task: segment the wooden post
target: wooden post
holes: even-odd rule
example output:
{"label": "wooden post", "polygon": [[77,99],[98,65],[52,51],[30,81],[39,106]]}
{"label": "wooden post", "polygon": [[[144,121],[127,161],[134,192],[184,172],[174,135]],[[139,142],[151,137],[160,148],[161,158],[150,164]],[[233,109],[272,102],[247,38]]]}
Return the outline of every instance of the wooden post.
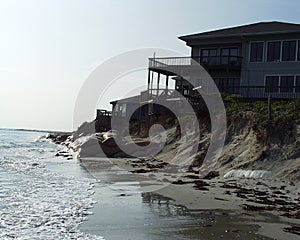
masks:
{"label": "wooden post", "polygon": [[180,77],[180,93],[183,94],[183,79],[184,78]]}
{"label": "wooden post", "polygon": [[159,91],[160,77],[160,73],[158,73],[157,84],[157,96],[159,96]]}
{"label": "wooden post", "polygon": [[150,79],[151,75],[150,74],[151,70],[149,68],[148,70],[148,91],[150,88]]}
{"label": "wooden post", "polygon": [[[152,71],[151,80],[151,87],[150,92],[151,90],[151,95],[152,97],[153,86],[154,72],[155,71]],[[153,60],[155,63],[155,51],[153,54]]]}
{"label": "wooden post", "polygon": [[149,97],[150,83],[151,73],[150,74],[151,70],[149,68],[148,71],[148,86],[147,90],[149,91],[147,93],[148,97],[147,95],[147,99],[148,101]]}
{"label": "wooden post", "polygon": [[154,72],[152,70],[151,79],[151,83],[150,90],[151,96],[152,98],[153,85],[153,81],[154,75],[153,77]]}
{"label": "wooden post", "polygon": [[169,75],[166,75],[166,89],[168,92],[168,87],[169,79]]}
{"label": "wooden post", "polygon": [[268,100],[268,120],[272,120],[272,108],[271,103],[272,105],[271,100],[271,96],[269,93]]}

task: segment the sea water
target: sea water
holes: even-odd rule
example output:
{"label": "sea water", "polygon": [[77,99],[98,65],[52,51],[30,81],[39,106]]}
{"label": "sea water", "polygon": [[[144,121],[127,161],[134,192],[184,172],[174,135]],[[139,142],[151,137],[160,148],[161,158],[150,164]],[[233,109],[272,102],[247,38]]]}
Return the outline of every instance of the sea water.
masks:
{"label": "sea water", "polygon": [[46,134],[45,133],[30,131],[12,130],[0,129],[0,239],[31,239],[79,239],[83,240],[104,239],[101,237],[81,232],[79,229],[80,224],[92,213],[91,208],[95,203],[92,199],[93,189],[95,184],[95,180],[79,176],[75,174],[65,174],[53,171],[44,164],[48,161],[52,163],[52,168],[59,168],[59,160],[54,157],[57,150],[57,146],[40,137]]}

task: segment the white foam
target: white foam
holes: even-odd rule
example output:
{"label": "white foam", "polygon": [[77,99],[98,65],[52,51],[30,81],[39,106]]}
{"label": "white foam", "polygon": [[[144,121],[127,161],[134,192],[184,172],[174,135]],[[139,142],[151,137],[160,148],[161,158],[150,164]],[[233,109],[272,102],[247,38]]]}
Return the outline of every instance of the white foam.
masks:
{"label": "white foam", "polygon": [[[45,152],[38,151],[39,147],[37,143],[32,142],[33,149],[22,147],[7,149],[0,149],[0,234],[0,239],[31,239],[66,239],[97,240],[104,239],[102,237],[80,232],[79,225],[92,213],[90,210],[95,203],[90,196],[95,192],[93,190],[96,180],[77,177],[69,177],[49,171],[40,160],[41,156],[46,157],[53,156],[52,147],[45,147]],[[46,144],[41,142],[40,144]]]}

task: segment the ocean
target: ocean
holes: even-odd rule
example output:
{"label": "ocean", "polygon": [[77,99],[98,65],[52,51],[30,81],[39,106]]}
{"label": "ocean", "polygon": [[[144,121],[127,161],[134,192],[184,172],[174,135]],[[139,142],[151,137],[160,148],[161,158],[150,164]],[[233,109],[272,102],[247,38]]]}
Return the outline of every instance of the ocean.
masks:
{"label": "ocean", "polygon": [[[0,200],[0,239],[29,239],[79,239],[83,240],[104,239],[100,236],[97,236],[86,233],[80,231],[79,227],[82,222],[86,220],[88,216],[92,214],[91,209],[95,203],[92,197],[96,180],[86,177],[74,163],[66,165],[66,160],[54,156],[60,146],[55,145],[45,139],[46,133],[41,132],[0,129]],[[61,163],[65,163],[64,167],[60,168]],[[57,171],[59,168],[61,172]]]}
{"label": "ocean", "polygon": [[189,212],[184,208],[176,205],[173,201],[158,195],[136,193],[136,186],[125,182],[113,187],[99,180],[95,180],[76,159],[69,159],[62,157],[54,157],[59,150],[67,150],[61,145],[55,145],[45,137],[48,133],[42,132],[0,129],[0,240],[10,239],[27,240],[41,239],[45,240],[52,239],[59,240],[63,239],[96,240],[104,239],[113,240],[138,240],[143,239],[150,240],[169,239],[170,235],[174,239],[199,239],[198,230],[199,223],[202,219]]}

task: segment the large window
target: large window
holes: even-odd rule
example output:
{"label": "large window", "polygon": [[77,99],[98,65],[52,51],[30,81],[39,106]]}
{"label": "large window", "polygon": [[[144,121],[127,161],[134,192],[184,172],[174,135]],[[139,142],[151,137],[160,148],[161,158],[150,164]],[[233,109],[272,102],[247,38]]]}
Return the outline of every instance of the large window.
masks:
{"label": "large window", "polygon": [[265,92],[274,93],[279,93],[277,92],[284,93],[300,93],[300,75],[296,76],[292,75],[293,76],[286,76],[282,75],[284,76],[266,76],[265,88]]}
{"label": "large window", "polygon": [[267,61],[270,62],[275,62],[280,61],[281,44],[281,42],[279,41],[275,41],[271,42],[268,42],[267,49]]}
{"label": "large window", "polygon": [[[264,58],[266,62],[293,61],[300,61],[300,40],[285,40],[283,41],[278,40],[274,41],[270,41],[266,43],[266,51],[265,50],[265,46],[264,42],[260,41],[256,42],[251,42],[250,47],[250,62],[264,62]],[[265,53],[266,52],[266,57],[264,57]]]}
{"label": "large window", "polygon": [[279,76],[266,76],[265,88],[265,92],[270,92],[270,93],[274,92],[278,92],[279,90]]}
{"label": "large window", "polygon": [[296,57],[296,42],[295,40],[293,41],[283,41],[282,52],[282,61],[295,61]]}
{"label": "large window", "polygon": [[280,92],[293,92],[294,86],[294,76],[281,76],[280,79]]}
{"label": "large window", "polygon": [[201,64],[217,64],[217,49],[215,48],[211,49],[201,49]]}
{"label": "large window", "polygon": [[253,62],[262,62],[263,60],[263,56],[264,42],[253,42],[251,43],[250,54],[250,61]]}

